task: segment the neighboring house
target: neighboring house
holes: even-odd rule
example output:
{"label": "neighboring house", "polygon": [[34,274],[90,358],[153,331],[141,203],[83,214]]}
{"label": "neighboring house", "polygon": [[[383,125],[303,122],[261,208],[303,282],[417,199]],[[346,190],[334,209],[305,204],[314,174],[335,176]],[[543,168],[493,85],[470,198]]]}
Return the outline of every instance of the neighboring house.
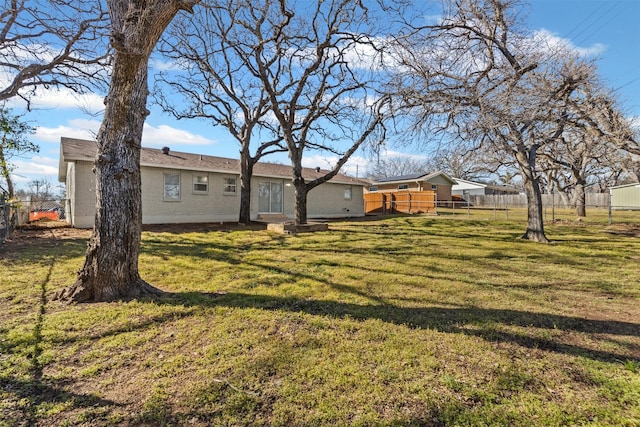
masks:
{"label": "neighboring house", "polygon": [[470,181],[458,178],[452,178],[457,182],[452,187],[452,195],[498,195],[519,194],[519,190],[512,187],[488,184]]}
{"label": "neighboring house", "polygon": [[611,209],[616,210],[640,210],[640,183],[639,183],[610,187],[611,201]]}
{"label": "neighboring house", "polygon": [[452,194],[452,187],[457,182],[444,173],[439,171],[429,174],[421,173],[377,179],[372,182],[367,191],[371,193],[376,192],[420,191],[426,191],[430,190],[436,192],[437,201],[450,201]]}
{"label": "neighboring house", "polygon": [[[233,159],[171,151],[166,147],[161,150],[142,147],[141,153],[142,211],[144,224],[224,222],[238,221],[240,202],[240,161]],[[82,140],[62,137],[58,181],[65,183],[67,199],[66,214],[67,221],[75,227],[84,228],[93,227],[95,214],[95,176],[92,171],[97,148],[95,141]],[[292,184],[290,165],[259,162],[255,165],[251,188],[251,219],[294,219],[294,188]],[[316,187],[308,193],[308,219],[364,216],[363,192],[366,182],[345,175],[339,174],[328,182]],[[308,181],[328,173],[317,169],[305,168],[303,175]]]}

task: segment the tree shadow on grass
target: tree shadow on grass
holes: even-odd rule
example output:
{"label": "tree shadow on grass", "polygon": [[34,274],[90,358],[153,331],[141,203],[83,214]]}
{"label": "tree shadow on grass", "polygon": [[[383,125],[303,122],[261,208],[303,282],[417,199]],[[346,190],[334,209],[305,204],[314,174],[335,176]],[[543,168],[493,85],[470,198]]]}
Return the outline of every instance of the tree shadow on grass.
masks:
{"label": "tree shadow on grass", "polygon": [[[629,359],[630,355],[602,350],[598,350],[564,342],[553,338],[553,334],[545,333],[553,331],[640,337],[640,323],[603,320],[595,320],[566,316],[505,309],[490,309],[471,306],[465,306],[449,308],[437,307],[401,307],[391,304],[363,305],[333,301],[300,299],[291,297],[280,297],[255,294],[233,293],[208,293],[186,292],[184,293],[168,293],[158,299],[158,303],[171,305],[216,307],[255,308],[267,310],[297,312],[336,318],[348,318],[360,320],[376,319],[392,324],[447,333],[454,333],[478,337],[490,342],[502,342],[515,344],[527,348],[538,349],[607,362],[618,362]],[[541,333],[534,336],[506,330],[500,326],[539,329]],[[634,359],[639,359],[640,349],[637,345],[627,346]]]}
{"label": "tree shadow on grass", "polygon": [[[0,422],[5,422],[9,425],[37,425],[41,419],[45,416],[51,407],[58,405],[64,407],[71,406],[75,409],[82,408],[89,408],[93,411],[100,407],[117,406],[115,402],[88,395],[75,393],[65,389],[68,384],[43,377],[43,366],[40,359],[42,352],[42,330],[47,304],[46,293],[56,259],[49,256],[46,260],[49,264],[47,275],[40,283],[39,288],[40,292],[33,332],[30,339],[23,344],[31,349],[27,357],[31,364],[22,377],[11,375],[0,374],[0,390],[2,390],[3,401],[0,405],[1,411]],[[0,346],[0,353],[9,354],[21,350],[17,347],[8,345],[3,341]]]}
{"label": "tree shadow on grass", "polygon": [[[71,392],[67,384],[46,381],[41,378],[22,379],[3,375],[0,379],[0,388],[3,394],[2,413],[0,424],[5,421],[9,425],[38,425],[51,407],[60,405],[60,407],[78,409],[83,408],[96,412],[98,408],[115,407],[120,405],[115,402],[90,395]],[[55,418],[55,414],[50,417]]]}

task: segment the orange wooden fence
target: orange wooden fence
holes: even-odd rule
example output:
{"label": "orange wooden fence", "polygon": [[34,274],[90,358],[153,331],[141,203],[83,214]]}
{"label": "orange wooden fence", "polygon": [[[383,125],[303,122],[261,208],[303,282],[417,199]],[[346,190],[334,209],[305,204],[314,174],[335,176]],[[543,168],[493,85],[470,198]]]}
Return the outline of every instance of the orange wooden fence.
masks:
{"label": "orange wooden fence", "polygon": [[365,214],[386,213],[435,213],[436,205],[436,191],[400,191],[398,192],[380,192],[368,193],[364,195],[365,209]]}

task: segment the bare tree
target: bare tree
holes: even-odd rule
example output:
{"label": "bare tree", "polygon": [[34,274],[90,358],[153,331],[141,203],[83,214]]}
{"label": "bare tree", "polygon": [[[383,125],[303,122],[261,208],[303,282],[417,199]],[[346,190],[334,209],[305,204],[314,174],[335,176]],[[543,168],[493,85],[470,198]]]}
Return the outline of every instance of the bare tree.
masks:
{"label": "bare tree", "polygon": [[42,179],[36,179],[29,182],[28,184],[33,202],[38,201],[38,202],[49,201],[55,198],[54,191],[53,193],[54,186],[48,178]]}
{"label": "bare tree", "polygon": [[[374,60],[377,26],[385,20],[371,18],[362,3],[348,0],[333,0],[291,3],[284,0],[237,0],[236,5],[244,10],[242,19],[234,21],[235,37],[245,46],[252,48],[247,68],[260,82],[268,96],[273,116],[280,129],[280,135],[287,147],[291,162],[293,183],[295,192],[295,222],[302,225],[307,221],[307,195],[309,191],[334,177],[355,151],[375,138],[384,118],[380,94],[374,91],[376,86]],[[330,170],[308,182],[302,175],[303,156],[310,152],[331,156],[337,159]]]}
{"label": "bare tree", "polygon": [[431,160],[432,166],[432,170],[440,170],[446,173],[450,176],[468,180],[486,180],[492,175],[503,169],[504,165],[503,162],[497,162],[491,157],[489,153],[467,147],[462,144],[458,144],[445,148],[439,148],[433,155]]}
{"label": "bare tree", "polygon": [[631,155],[627,152],[621,150],[618,154],[617,161],[612,164],[619,167],[614,167],[611,174],[610,180],[606,182],[607,186],[613,186],[640,182],[640,156],[632,154]]}
{"label": "bare tree", "polygon": [[87,91],[103,81],[103,70],[110,60],[105,42],[107,34],[107,14],[103,7],[103,2],[82,2],[71,0],[4,0],[4,6],[0,12],[0,73],[8,77],[0,84],[0,102],[18,96],[29,103],[31,96],[37,88],[66,87],[77,92]]}
{"label": "bare tree", "polygon": [[[268,118],[271,108],[268,94],[253,70],[252,61],[256,46],[245,43],[237,26],[237,22],[247,22],[253,18],[247,15],[250,11],[242,1],[228,0],[205,6],[203,12],[193,19],[181,19],[174,22],[160,48],[165,56],[173,60],[179,72],[173,70],[159,74],[157,81],[168,89],[156,91],[156,98],[164,110],[170,112],[178,119],[195,118],[209,120],[212,124],[224,126],[240,145],[241,183],[239,222],[245,224],[251,222],[251,181],[254,165],[266,155],[287,151],[276,127]],[[180,94],[186,101],[187,107],[176,106],[175,98],[167,99],[162,93],[168,90]]]}
{"label": "bare tree", "polygon": [[586,217],[586,186],[597,181],[597,178],[609,176],[612,167],[620,164],[621,147],[630,148],[634,145],[632,128],[618,109],[613,94],[605,89],[594,74],[575,91],[575,96],[570,97],[568,107],[565,111],[567,120],[564,132],[560,135],[555,143],[542,147],[541,156],[543,167],[547,169],[547,175],[562,192],[572,191],[571,203],[576,209],[577,216]]}
{"label": "bare tree", "polygon": [[115,52],[112,75],[103,122],[97,136],[97,154],[95,163],[97,196],[95,226],[87,249],[85,262],[74,284],[56,295],[63,299],[78,301],[100,301],[137,296],[149,293],[153,294],[161,292],[147,283],[140,276],[138,270],[142,218],[141,205],[140,147],[144,121],[149,113],[146,106],[149,89],[147,80],[149,57],[162,33],[177,13],[181,10],[191,11],[197,0],[150,0],[145,2],[120,0],[107,0],[111,22],[111,44]]}
{"label": "bare tree", "polygon": [[373,179],[387,178],[397,176],[407,175],[417,173],[427,173],[432,171],[432,165],[430,160],[418,158],[407,155],[395,155],[393,156],[379,157],[370,168],[367,172],[368,176]]}
{"label": "bare tree", "polygon": [[537,155],[542,146],[555,143],[565,129],[569,100],[590,75],[590,64],[542,49],[521,29],[514,10],[516,0],[450,1],[441,23],[430,27],[428,36],[411,44],[411,48],[402,56],[402,65],[411,72],[403,74],[404,101],[411,111],[418,112],[417,123],[454,133],[456,137],[468,143],[475,141],[478,147],[492,147],[495,152],[511,159],[517,165],[528,200],[528,225],[522,238],[539,242],[548,242],[544,229],[542,203]]}
{"label": "bare tree", "polygon": [[565,132],[558,142],[553,145],[553,153],[541,152],[539,166],[546,177],[546,191],[557,191],[566,204],[575,208],[578,217],[586,217],[586,190],[588,186],[598,183],[601,179],[605,179],[611,170],[610,157],[613,151],[619,151],[614,147],[583,139],[583,135],[577,135],[570,132]]}

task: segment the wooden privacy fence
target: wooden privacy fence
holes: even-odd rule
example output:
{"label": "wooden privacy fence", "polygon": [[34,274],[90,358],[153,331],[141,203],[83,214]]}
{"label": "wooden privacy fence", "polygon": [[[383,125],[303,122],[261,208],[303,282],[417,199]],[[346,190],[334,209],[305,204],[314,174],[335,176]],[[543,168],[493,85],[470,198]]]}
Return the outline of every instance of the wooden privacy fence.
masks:
{"label": "wooden privacy fence", "polygon": [[380,192],[368,193],[364,195],[365,213],[368,214],[409,213],[413,214],[418,213],[436,213],[436,191],[400,191],[398,192]]}

